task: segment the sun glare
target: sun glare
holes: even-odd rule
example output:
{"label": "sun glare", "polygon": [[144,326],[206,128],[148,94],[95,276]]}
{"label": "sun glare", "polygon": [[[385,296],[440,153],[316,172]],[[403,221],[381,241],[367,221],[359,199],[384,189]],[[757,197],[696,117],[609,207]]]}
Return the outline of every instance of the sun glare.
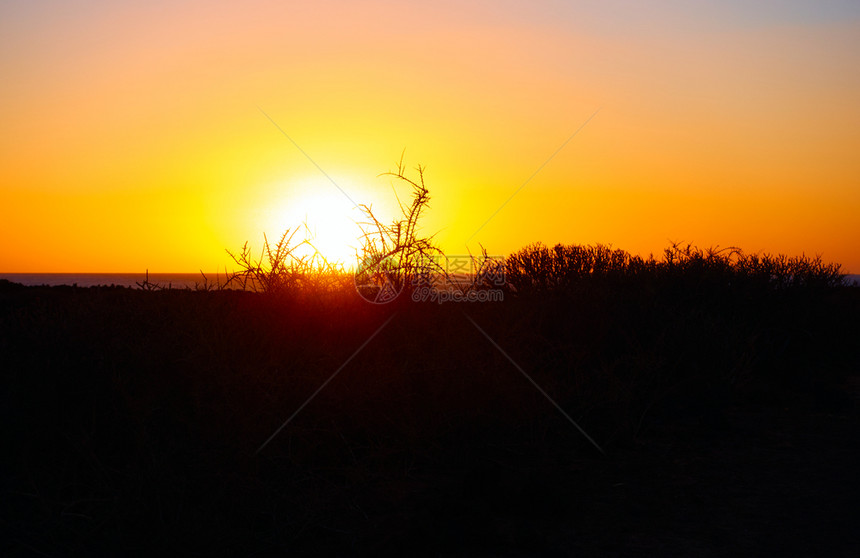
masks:
{"label": "sun glare", "polygon": [[316,252],[331,264],[342,264],[348,268],[356,259],[356,253],[360,246],[361,230],[357,223],[361,221],[361,212],[345,195],[328,184],[324,188],[311,183],[286,199],[273,217],[283,232],[286,228],[299,229],[293,239],[293,245],[307,239],[307,244],[298,248],[294,254],[301,256],[311,256]]}

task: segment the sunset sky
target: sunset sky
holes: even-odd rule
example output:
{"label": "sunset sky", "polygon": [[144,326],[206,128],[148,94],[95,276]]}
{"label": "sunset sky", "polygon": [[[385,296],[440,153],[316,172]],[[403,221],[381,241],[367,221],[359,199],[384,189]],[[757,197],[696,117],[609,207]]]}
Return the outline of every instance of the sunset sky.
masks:
{"label": "sunset sky", "polygon": [[860,1],[588,1],[280,2],[7,0],[0,5],[0,272],[175,272],[224,269],[229,250],[306,222],[317,234],[324,254],[340,257],[357,245],[353,202],[370,204],[388,221],[396,208],[391,179],[377,175],[394,168],[404,149],[406,166],[424,165],[432,202],[424,226],[452,256],[484,247],[501,256],[531,243],[603,243],[644,255],[661,252],[672,241],[793,255],[820,255],[860,274]]}

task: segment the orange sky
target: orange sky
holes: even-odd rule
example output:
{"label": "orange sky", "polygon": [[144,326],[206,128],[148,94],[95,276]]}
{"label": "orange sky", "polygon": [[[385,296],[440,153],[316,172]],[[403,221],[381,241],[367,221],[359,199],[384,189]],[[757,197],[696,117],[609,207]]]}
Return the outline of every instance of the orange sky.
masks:
{"label": "orange sky", "polygon": [[[671,241],[741,247],[748,251],[818,254],[860,274],[860,8],[851,2],[744,2],[702,3],[659,0],[646,9],[633,2],[316,2],[303,5],[280,2],[164,2],[116,3],[94,0],[7,2],[0,8],[0,239],[0,272],[171,272],[222,269],[229,261],[225,251],[308,221],[329,253],[340,253],[356,237],[349,201],[265,115],[264,110],[351,199],[391,216],[395,205],[389,180],[376,175],[393,168],[405,147],[407,165],[424,164],[433,202],[424,225],[450,255],[477,250],[479,241],[493,254],[506,254],[532,242],[605,243],[637,253],[661,252]],[[506,204],[499,209],[598,108],[600,112]]]}

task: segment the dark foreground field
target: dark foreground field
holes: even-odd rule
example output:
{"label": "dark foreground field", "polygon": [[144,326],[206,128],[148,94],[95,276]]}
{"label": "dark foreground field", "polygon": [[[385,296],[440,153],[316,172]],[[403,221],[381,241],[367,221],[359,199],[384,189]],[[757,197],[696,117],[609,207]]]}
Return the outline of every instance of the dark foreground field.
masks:
{"label": "dark foreground field", "polygon": [[[591,555],[860,555],[860,408],[860,288],[708,289],[676,282],[617,285],[593,283],[553,293],[507,294],[504,303],[417,304],[406,300],[375,307],[349,292],[321,299],[276,297],[241,292],[145,291],[114,288],[25,288],[0,281],[0,354],[2,358],[2,555],[182,554],[203,556],[313,554],[325,555],[546,556]],[[392,319],[260,453],[256,450],[393,314]],[[494,342],[605,450],[602,454],[540,393]]]}

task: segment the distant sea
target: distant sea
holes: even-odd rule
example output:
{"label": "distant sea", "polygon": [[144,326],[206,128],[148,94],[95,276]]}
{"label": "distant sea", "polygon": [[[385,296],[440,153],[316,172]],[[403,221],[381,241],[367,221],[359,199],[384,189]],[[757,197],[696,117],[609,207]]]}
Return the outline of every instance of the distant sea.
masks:
{"label": "distant sea", "polygon": [[[6,279],[12,282],[30,286],[46,285],[50,286],[67,285],[76,285],[80,287],[105,286],[117,286],[137,288],[147,279],[146,273],[49,273],[43,274],[21,273],[0,273],[0,279]],[[193,288],[198,284],[204,284],[203,274],[199,273],[149,273],[148,281],[163,287],[180,289]],[[224,274],[217,275],[213,273],[205,275],[209,282],[224,281]]]}
{"label": "distant sea", "polygon": [[[30,286],[46,285],[50,286],[67,285],[76,285],[80,287],[105,286],[119,286],[137,288],[146,280],[146,273],[53,273],[43,274],[21,273],[0,273],[0,279],[6,279],[12,282]],[[149,282],[167,288],[181,289],[186,288],[192,288],[204,282],[203,276],[199,273],[149,273]],[[205,275],[210,283],[224,282],[224,274],[217,275],[213,273]],[[847,275],[848,282],[860,287],[860,274]]]}

